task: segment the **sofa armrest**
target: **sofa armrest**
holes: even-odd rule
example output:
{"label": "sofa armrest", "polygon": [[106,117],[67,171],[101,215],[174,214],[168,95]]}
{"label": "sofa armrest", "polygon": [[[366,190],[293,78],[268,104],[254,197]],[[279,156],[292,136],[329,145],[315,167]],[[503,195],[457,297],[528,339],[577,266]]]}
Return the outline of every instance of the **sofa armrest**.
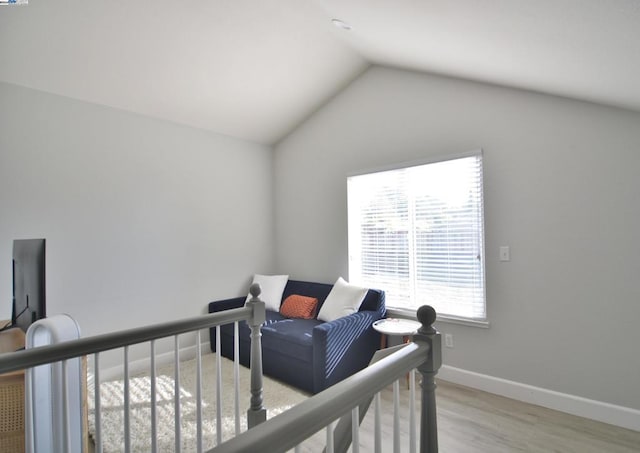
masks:
{"label": "sofa armrest", "polygon": [[[246,296],[240,297],[216,301],[210,302],[208,306],[208,312],[213,313],[220,312],[225,310],[239,308],[243,307],[246,300]],[[209,328],[210,343],[210,347],[212,352],[216,353],[215,343],[216,345],[216,327]]]}
{"label": "sofa armrest", "polygon": [[380,345],[380,334],[372,328],[372,324],[382,316],[378,311],[360,311],[333,321],[317,325],[313,331],[314,393],[319,392],[368,366],[373,355]]}
{"label": "sofa armrest", "polygon": [[213,313],[222,311],[230,309],[240,308],[244,306],[246,300],[246,296],[244,297],[239,297],[228,299],[210,302],[208,306],[208,312]]}

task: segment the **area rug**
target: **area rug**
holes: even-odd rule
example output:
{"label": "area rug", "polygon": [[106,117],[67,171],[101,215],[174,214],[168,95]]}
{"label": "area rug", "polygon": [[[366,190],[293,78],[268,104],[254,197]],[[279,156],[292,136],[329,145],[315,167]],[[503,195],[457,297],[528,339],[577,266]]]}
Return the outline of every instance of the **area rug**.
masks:
{"label": "area rug", "polygon": [[[101,399],[102,441],[104,453],[124,452],[124,415],[123,406],[124,384],[122,380],[102,382],[100,386]],[[150,379],[148,375],[139,375],[130,378],[130,410],[131,444],[133,452],[151,452],[151,436]],[[156,375],[158,452],[175,452],[174,381],[174,369],[172,365],[159,367]],[[181,433],[182,452],[196,451],[196,359],[180,363]],[[206,451],[216,446],[216,354],[206,354],[202,356],[203,431],[203,446]],[[304,393],[265,376],[263,383],[264,405],[267,409],[267,417],[271,418],[309,397]],[[233,384],[234,374],[232,361],[222,358],[222,390],[222,441],[235,437],[234,395]],[[249,407],[250,370],[240,365],[240,413],[242,431],[246,431],[246,412]],[[89,408],[89,434],[94,439],[95,430],[93,386],[89,386],[88,394]]]}

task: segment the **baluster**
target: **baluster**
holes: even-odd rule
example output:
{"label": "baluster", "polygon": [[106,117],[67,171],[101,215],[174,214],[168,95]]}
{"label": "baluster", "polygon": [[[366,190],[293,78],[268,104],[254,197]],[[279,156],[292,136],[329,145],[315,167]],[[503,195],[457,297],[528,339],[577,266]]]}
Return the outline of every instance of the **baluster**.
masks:
{"label": "baluster", "polygon": [[130,419],[129,409],[130,407],[129,363],[129,346],[125,346],[124,349],[124,419],[124,431],[125,453],[129,453],[131,450]]}
{"label": "baluster", "polygon": [[94,401],[95,409],[94,413],[95,433],[95,453],[103,453],[101,421],[101,406],[100,383],[100,370],[99,357],[100,353],[94,353]]}
{"label": "baluster", "polygon": [[400,429],[400,406],[399,402],[400,396],[399,391],[400,385],[400,381],[396,380],[393,384],[393,397],[394,409],[393,432],[393,453],[400,453],[400,436],[401,438]]}
{"label": "baluster", "polygon": [[235,423],[235,434],[239,435],[241,430],[240,409],[240,387],[239,383],[240,379],[239,360],[239,322],[235,320],[234,325],[234,395],[235,401],[234,405]]}
{"label": "baluster", "polygon": [[416,453],[416,427],[415,404],[415,369],[411,369],[409,377],[409,399],[410,397],[409,406],[409,453]]}
{"label": "baluster", "polygon": [[359,429],[360,425],[359,414],[359,407],[357,404],[352,410],[351,414],[352,436],[352,453],[359,453]]}
{"label": "baluster", "polygon": [[64,360],[60,363],[61,369],[61,375],[62,383],[61,381],[62,401],[62,416],[60,421],[63,429],[62,436],[62,447],[64,451],[69,451],[69,447],[71,442],[70,437],[71,437],[70,430],[69,397],[69,391],[68,387],[69,383],[68,378],[68,366],[69,360]]}
{"label": "baluster", "polygon": [[331,422],[326,428],[326,453],[334,453],[334,432],[335,422]]}
{"label": "baluster", "polygon": [[382,453],[382,438],[381,415],[381,396],[379,392],[374,396],[374,434],[374,453]]}
{"label": "baluster", "polygon": [[422,325],[414,336],[414,341],[419,342],[426,342],[430,347],[428,358],[418,369],[422,376],[422,393],[421,410],[420,433],[420,451],[423,453],[438,453],[438,447],[436,409],[435,389],[436,387],[434,378],[438,371],[442,363],[441,356],[441,340],[440,333],[435,330],[432,325],[436,319],[436,311],[430,306],[426,305],[420,307],[417,311],[417,317]]}
{"label": "baluster", "polygon": [[179,336],[175,334],[174,339],[174,411],[175,419],[174,423],[175,429],[175,452],[181,452],[181,422],[180,399],[180,363],[179,340]]}
{"label": "baluster", "polygon": [[266,318],[265,307],[265,303],[258,298],[261,291],[259,283],[253,283],[250,289],[251,299],[246,305],[252,307],[253,312],[249,322],[251,330],[251,355],[250,359],[251,367],[251,398],[250,407],[247,413],[247,420],[248,428],[251,428],[266,420],[266,410],[263,406],[263,397],[262,392],[263,388],[262,377],[262,360],[261,333],[260,329]]}
{"label": "baluster", "polygon": [[216,445],[220,445],[222,442],[222,420],[223,416],[222,411],[222,364],[221,341],[221,326],[217,325],[216,328],[216,415],[216,438],[217,440]]}
{"label": "baluster", "polygon": [[202,453],[203,449],[202,428],[202,368],[201,345],[201,332],[199,329],[196,333],[196,441],[197,443],[196,447],[198,453]]}
{"label": "baluster", "polygon": [[156,367],[155,346],[155,340],[150,340],[150,371],[151,375],[150,377],[151,421],[151,449],[152,453],[157,453],[157,396],[156,377],[157,371]]}

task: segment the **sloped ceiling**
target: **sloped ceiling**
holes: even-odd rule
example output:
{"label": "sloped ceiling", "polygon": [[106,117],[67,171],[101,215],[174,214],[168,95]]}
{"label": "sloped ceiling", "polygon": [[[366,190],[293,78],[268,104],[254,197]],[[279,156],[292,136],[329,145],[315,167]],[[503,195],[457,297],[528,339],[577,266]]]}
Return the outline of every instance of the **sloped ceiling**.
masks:
{"label": "sloped ceiling", "polygon": [[[451,75],[640,110],[640,3],[636,0],[308,0],[188,0],[182,1],[152,0],[29,0],[28,6],[0,6],[0,80],[77,99],[131,111],[261,143],[273,145],[372,63]],[[352,26],[350,32],[333,26],[330,19],[338,17]]]}

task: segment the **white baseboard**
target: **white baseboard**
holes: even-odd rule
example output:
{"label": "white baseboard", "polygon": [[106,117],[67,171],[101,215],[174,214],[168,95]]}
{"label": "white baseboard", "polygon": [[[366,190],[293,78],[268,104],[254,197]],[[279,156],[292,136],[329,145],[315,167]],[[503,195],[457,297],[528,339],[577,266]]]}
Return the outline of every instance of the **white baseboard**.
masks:
{"label": "white baseboard", "polygon": [[437,375],[440,379],[513,399],[610,424],[640,432],[640,410],[634,409],[563,393],[491,376],[469,371],[451,366],[443,365]]}

